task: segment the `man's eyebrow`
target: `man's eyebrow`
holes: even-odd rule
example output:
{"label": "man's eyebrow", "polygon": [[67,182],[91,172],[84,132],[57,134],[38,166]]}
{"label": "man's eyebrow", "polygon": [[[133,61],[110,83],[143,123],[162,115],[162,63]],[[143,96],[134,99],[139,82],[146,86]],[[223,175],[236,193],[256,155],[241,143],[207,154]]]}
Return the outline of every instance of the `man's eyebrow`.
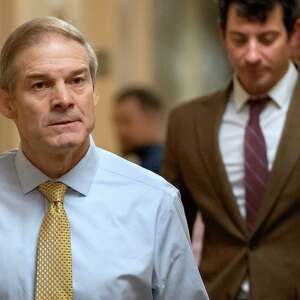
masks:
{"label": "man's eyebrow", "polygon": [[267,30],[269,31],[265,31],[258,34],[259,36],[264,35],[269,35],[269,34],[273,35],[277,35],[280,33],[278,31],[274,30]]}
{"label": "man's eyebrow", "polygon": [[[256,35],[274,34],[278,34],[278,31],[274,29],[268,29],[270,30],[266,30],[258,33]],[[241,31],[235,30],[231,30],[227,32],[229,33],[227,34],[236,35],[246,35],[248,34]]]}
{"label": "man's eyebrow", "polygon": [[[46,79],[52,78],[50,77],[52,76],[46,73],[34,72],[33,72],[26,75],[25,74],[25,79],[28,80]],[[79,69],[74,70],[69,73],[68,77],[70,76],[74,76],[82,74],[87,74],[89,73],[89,69],[88,67],[84,67]]]}
{"label": "man's eyebrow", "polygon": [[247,35],[245,33],[238,31],[228,31],[228,33],[226,34],[233,35]]}
{"label": "man's eyebrow", "polygon": [[50,77],[46,74],[42,73],[30,73],[26,75],[25,76],[25,80],[28,81],[32,80],[45,79],[49,78]]}
{"label": "man's eyebrow", "polygon": [[74,76],[82,74],[88,74],[89,72],[89,68],[87,67],[83,67],[85,68],[82,68],[75,70],[70,73],[71,76]]}

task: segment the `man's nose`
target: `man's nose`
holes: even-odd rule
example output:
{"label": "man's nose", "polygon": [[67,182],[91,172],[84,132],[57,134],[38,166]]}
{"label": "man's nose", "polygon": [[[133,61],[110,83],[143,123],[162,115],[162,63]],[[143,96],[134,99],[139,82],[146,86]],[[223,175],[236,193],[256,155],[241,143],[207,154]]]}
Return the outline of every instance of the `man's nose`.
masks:
{"label": "man's nose", "polygon": [[246,53],[245,58],[247,63],[255,64],[255,63],[259,62],[261,57],[260,48],[259,43],[258,45],[257,41],[250,41],[246,50]]}
{"label": "man's nose", "polygon": [[73,105],[74,104],[72,95],[69,89],[67,84],[64,82],[60,82],[56,84],[53,90],[52,104],[53,108],[58,109],[65,109]]}

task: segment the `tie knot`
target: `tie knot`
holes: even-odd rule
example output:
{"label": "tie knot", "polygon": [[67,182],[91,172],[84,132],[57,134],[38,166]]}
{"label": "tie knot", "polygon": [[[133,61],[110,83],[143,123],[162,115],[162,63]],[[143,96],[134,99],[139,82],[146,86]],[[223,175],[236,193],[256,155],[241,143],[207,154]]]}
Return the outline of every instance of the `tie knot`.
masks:
{"label": "tie knot", "polygon": [[67,189],[67,186],[64,184],[60,182],[56,182],[48,181],[39,185],[38,190],[46,197],[48,201],[53,202],[63,202],[64,198],[64,195]]}
{"label": "tie knot", "polygon": [[262,111],[270,99],[271,98],[267,95],[263,95],[265,96],[257,97],[252,97],[246,102],[249,104],[250,110],[250,117],[259,116]]}

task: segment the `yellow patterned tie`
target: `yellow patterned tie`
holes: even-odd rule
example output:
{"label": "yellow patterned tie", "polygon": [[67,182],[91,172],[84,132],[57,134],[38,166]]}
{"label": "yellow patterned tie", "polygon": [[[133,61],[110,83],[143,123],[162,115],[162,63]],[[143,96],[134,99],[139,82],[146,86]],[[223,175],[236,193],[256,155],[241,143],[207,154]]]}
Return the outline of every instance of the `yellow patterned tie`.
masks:
{"label": "yellow patterned tie", "polygon": [[39,191],[46,197],[49,202],[49,207],[42,224],[40,230],[37,255],[36,283],[35,300],[72,300],[72,266],[71,247],[70,226],[63,206],[64,196],[67,188],[63,183],[47,181],[39,186]]}

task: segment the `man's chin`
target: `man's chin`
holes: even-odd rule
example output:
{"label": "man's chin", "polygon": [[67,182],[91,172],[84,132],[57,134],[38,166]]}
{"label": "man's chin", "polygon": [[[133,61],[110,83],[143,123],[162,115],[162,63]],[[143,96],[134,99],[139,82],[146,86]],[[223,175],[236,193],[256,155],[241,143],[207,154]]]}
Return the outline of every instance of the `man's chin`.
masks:
{"label": "man's chin", "polygon": [[246,91],[251,95],[261,95],[267,93],[272,87],[273,86],[266,81],[265,78],[259,78],[259,77],[254,80],[250,80],[245,84],[243,86]]}
{"label": "man's chin", "polygon": [[88,136],[84,138],[78,138],[78,136],[66,135],[62,135],[58,137],[57,137],[53,140],[49,142],[49,146],[54,150],[52,151],[59,151],[57,152],[69,150],[71,151],[72,149],[76,150],[76,148],[80,149],[88,145]]}

